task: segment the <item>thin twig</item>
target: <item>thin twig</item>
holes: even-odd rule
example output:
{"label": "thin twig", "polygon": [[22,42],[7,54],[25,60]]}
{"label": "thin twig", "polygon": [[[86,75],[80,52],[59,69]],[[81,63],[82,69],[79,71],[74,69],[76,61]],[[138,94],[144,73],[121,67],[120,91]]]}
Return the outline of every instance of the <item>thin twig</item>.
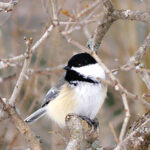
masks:
{"label": "thin twig", "polygon": [[123,140],[127,127],[130,117],[130,112],[129,105],[127,99],[126,94],[123,93],[121,96],[122,96],[122,99],[124,107],[125,112],[125,116],[122,126],[119,139],[121,142]]}
{"label": "thin twig", "polygon": [[[88,20],[96,10],[95,11],[95,7],[97,7],[97,4],[99,8],[101,2],[98,0],[94,2],[90,5],[88,6],[90,7],[85,8],[76,14],[78,15],[75,16],[75,20],[79,20],[76,22],[77,23],[71,26],[68,24],[65,29],[66,30],[62,31],[62,34],[65,35],[69,34],[78,29],[79,29],[79,26],[81,26],[97,21],[95,20],[92,21]],[[84,19],[82,18],[81,17],[85,14],[90,11],[91,11],[91,13],[86,17]],[[74,20],[72,18],[71,17],[70,21]],[[93,11],[90,10],[94,9],[93,10]],[[80,17],[81,19],[80,21]]]}
{"label": "thin twig", "polygon": [[52,9],[53,13],[53,18],[54,22],[58,20],[57,11],[57,0],[51,0]]}
{"label": "thin twig", "polygon": [[[31,51],[31,56],[37,48],[47,39],[51,31],[52,31],[54,27],[53,23],[52,25],[50,25],[46,31],[38,41],[32,46]],[[12,63],[25,59],[27,54],[26,55],[26,51],[25,53],[11,58],[4,59],[0,59],[0,61],[5,62],[3,63],[7,62]]]}
{"label": "thin twig", "polygon": [[8,76],[4,77],[0,77],[0,83],[10,80],[14,79],[16,77],[16,73],[12,74]]}
{"label": "thin twig", "polygon": [[150,91],[150,76],[147,71],[143,71],[138,73],[145,84]]}
{"label": "thin twig", "polygon": [[98,0],[94,2],[93,2],[88,6],[90,7],[85,8],[78,13],[76,17],[76,19],[78,19],[89,11],[93,9],[98,5],[100,4],[100,1]]}
{"label": "thin twig", "polygon": [[133,66],[134,68],[136,64],[142,59],[146,52],[147,52],[148,48],[150,48],[150,33],[149,33],[142,44],[136,52],[132,57],[130,57],[129,61],[124,65],[120,67],[122,71],[123,70],[129,70],[133,68]]}
{"label": "thin twig", "polygon": [[15,105],[15,102],[18,95],[22,86],[24,79],[24,78],[26,74],[30,63],[31,57],[31,50],[30,46],[31,48],[32,39],[28,39],[30,40],[26,40],[27,50],[26,54],[28,55],[26,56],[22,70],[16,84],[12,94],[9,100],[9,104],[13,105],[11,106]]}
{"label": "thin twig", "polygon": [[0,69],[3,69],[9,67],[16,67],[17,65],[18,64],[7,62],[9,61],[3,61],[1,58],[0,61]]}
{"label": "thin twig", "polygon": [[117,144],[118,142],[119,144],[119,140],[116,133],[112,123],[110,122],[109,121],[109,126],[111,130],[113,136]]}

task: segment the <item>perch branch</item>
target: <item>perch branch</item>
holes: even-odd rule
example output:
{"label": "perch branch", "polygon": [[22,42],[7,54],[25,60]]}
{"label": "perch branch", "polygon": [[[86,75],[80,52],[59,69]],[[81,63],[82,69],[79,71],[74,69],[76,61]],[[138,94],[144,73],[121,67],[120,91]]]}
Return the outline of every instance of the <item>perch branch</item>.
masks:
{"label": "perch branch", "polygon": [[34,150],[42,150],[42,149],[39,142],[32,133],[32,132],[29,127],[18,114],[16,111],[15,107],[12,106],[3,101],[2,97],[1,99],[0,97],[0,103],[3,107],[3,111],[5,111],[9,116],[13,122],[16,127],[19,131],[25,138],[29,144],[31,149]]}
{"label": "perch branch", "polygon": [[71,137],[69,142],[66,148],[66,150],[77,150],[94,149],[99,149],[99,147],[104,150],[112,150],[112,148],[107,148],[109,147],[102,148],[99,144],[98,135],[99,137],[99,130],[94,130],[92,131],[87,128],[88,124],[78,116],[74,114],[68,114],[66,117],[66,125],[68,128],[70,132]]}
{"label": "perch branch", "polygon": [[[82,122],[80,118],[78,116],[74,115],[67,115],[66,120],[66,124],[70,132],[71,136],[70,140],[66,148],[66,150],[76,150],[83,149],[83,142],[84,136],[83,138],[84,134],[82,124]],[[82,145],[82,149],[81,147]]]}

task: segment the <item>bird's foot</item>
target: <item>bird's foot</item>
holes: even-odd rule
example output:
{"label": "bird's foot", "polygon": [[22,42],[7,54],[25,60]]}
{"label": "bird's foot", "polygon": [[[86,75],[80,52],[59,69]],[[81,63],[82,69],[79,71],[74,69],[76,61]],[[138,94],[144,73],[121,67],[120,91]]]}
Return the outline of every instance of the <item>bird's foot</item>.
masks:
{"label": "bird's foot", "polygon": [[96,131],[99,125],[98,119],[96,118],[93,120],[92,120],[94,128],[95,132]]}
{"label": "bird's foot", "polygon": [[81,119],[86,121],[87,122],[91,132],[92,131],[94,127],[94,131],[96,131],[99,124],[97,119],[93,120],[92,120],[89,118],[88,117],[79,115],[79,116]]}

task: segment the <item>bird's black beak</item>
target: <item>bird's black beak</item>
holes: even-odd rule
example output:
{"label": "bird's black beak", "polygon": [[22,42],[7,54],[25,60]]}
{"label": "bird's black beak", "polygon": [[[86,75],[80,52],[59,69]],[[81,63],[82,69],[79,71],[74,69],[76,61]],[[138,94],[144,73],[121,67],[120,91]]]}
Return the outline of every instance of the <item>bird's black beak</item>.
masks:
{"label": "bird's black beak", "polygon": [[70,70],[70,67],[69,66],[65,66],[64,69],[66,70]]}

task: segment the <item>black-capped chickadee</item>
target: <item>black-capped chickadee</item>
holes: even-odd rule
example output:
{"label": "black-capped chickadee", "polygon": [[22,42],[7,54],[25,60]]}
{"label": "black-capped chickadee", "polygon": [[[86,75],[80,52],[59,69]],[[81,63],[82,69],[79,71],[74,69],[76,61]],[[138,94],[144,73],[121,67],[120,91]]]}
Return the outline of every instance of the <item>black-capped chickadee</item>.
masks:
{"label": "black-capped chickadee", "polygon": [[93,120],[96,116],[102,105],[106,96],[107,88],[107,86],[102,83],[99,82],[97,78],[101,78],[105,80],[105,73],[103,69],[90,54],[86,53],[80,53],[71,57],[71,58],[68,62],[67,66],[65,67],[66,73],[63,77],[54,88],[51,88],[48,92],[46,96],[43,104],[40,109],[39,109],[32,114],[23,121],[28,122],[26,123],[32,122],[37,120],[46,114],[53,120],[61,127],[65,127],[65,119],[67,115],[67,114],[72,113],[76,114],[80,116],[85,120],[89,118],[89,120]]}

